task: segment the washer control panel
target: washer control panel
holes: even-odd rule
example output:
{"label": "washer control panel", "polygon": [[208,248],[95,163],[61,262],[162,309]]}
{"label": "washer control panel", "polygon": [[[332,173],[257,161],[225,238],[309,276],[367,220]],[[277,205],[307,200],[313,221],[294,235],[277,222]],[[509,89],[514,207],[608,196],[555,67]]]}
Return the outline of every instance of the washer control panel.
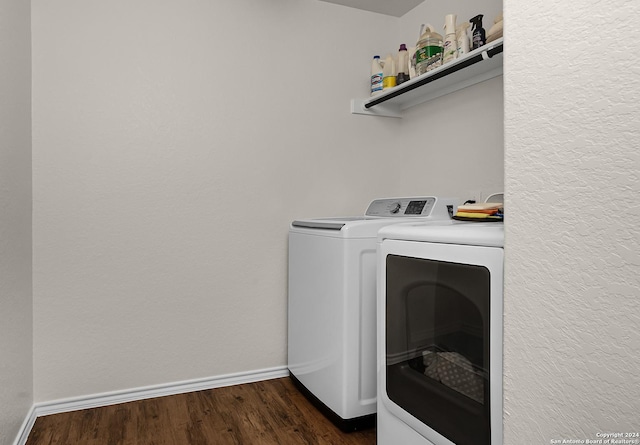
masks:
{"label": "washer control panel", "polygon": [[436,216],[439,205],[444,205],[444,213],[448,214],[446,206],[449,205],[457,206],[457,200],[443,198],[429,197],[416,197],[412,198],[393,198],[377,199],[371,202],[364,216],[379,217],[392,217],[396,216],[401,217],[419,217]]}

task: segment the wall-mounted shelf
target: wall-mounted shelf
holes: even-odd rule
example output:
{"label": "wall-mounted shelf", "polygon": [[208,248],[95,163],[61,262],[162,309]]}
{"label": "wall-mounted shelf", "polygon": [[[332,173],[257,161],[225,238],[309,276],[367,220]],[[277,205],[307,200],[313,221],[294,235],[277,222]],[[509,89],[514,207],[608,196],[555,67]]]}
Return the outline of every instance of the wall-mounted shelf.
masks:
{"label": "wall-mounted shelf", "polygon": [[356,114],[390,117],[402,117],[402,111],[422,103],[503,74],[503,39],[502,37],[434,70],[417,77],[389,90],[367,99],[351,99],[351,113]]}

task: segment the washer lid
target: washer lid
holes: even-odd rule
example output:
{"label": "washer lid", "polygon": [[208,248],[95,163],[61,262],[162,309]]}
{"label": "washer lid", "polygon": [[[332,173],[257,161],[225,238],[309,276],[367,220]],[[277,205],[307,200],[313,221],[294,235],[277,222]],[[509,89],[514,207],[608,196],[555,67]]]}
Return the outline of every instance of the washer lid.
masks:
{"label": "washer lid", "polygon": [[292,223],[290,228],[290,232],[303,233],[317,236],[321,236],[341,238],[367,238],[376,239],[378,231],[383,227],[393,224],[415,220],[419,220],[419,217],[410,218],[406,217],[394,218],[345,217],[347,218],[322,218],[306,220],[297,220]]}
{"label": "washer lid", "polygon": [[336,218],[325,218],[306,220],[297,220],[293,221],[291,225],[294,227],[308,228],[315,229],[340,230],[349,222],[364,220],[368,218],[362,217],[345,217],[341,218],[340,217]]}
{"label": "washer lid", "polygon": [[391,240],[397,240],[467,245],[477,246],[504,247],[504,222],[483,223],[458,221],[454,220],[447,224],[440,222],[412,222],[397,224],[380,229],[378,236],[378,241]]}

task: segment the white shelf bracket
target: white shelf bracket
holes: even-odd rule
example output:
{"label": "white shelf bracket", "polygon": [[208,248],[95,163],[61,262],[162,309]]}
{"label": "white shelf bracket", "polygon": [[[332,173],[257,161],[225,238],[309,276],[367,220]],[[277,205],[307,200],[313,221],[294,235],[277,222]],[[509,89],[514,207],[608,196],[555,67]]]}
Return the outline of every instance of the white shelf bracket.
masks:
{"label": "white shelf bracket", "polygon": [[368,108],[364,106],[366,100],[360,99],[351,99],[351,114],[360,114],[372,116],[376,116],[396,118],[402,118],[402,114],[398,107],[391,104],[385,103],[379,104],[374,107]]}

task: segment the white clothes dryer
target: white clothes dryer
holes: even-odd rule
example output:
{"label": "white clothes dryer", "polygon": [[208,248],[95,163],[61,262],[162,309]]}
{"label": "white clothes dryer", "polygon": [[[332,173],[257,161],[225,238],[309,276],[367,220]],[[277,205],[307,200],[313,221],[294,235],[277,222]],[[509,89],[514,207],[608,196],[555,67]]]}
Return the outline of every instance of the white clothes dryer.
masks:
{"label": "white clothes dryer", "polygon": [[445,224],[431,223],[411,223],[394,225],[380,230],[378,240],[378,368],[377,445],[502,445],[502,362],[503,252],[504,231],[502,222],[483,223],[452,221]]}
{"label": "white clothes dryer", "polygon": [[458,205],[457,199],[429,197],[376,199],[370,204],[364,216],[298,220],[291,223],[289,235],[288,318],[288,366],[291,378],[301,391],[330,419],[344,431],[353,431],[375,425],[376,404],[376,246],[378,229],[389,225],[414,220],[450,220]]}

